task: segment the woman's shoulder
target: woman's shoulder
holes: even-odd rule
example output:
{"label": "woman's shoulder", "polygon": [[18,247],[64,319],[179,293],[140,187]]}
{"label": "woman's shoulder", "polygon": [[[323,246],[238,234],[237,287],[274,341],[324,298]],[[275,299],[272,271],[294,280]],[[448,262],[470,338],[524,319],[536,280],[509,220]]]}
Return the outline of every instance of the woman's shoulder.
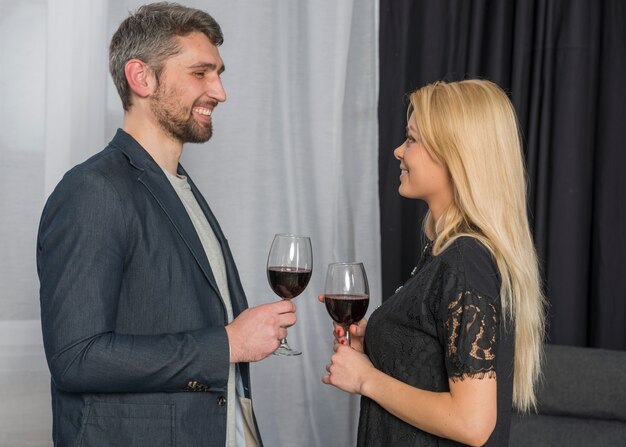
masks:
{"label": "woman's shoulder", "polygon": [[454,264],[480,261],[488,263],[496,263],[491,252],[479,239],[469,236],[460,236],[449,242],[440,255],[447,263],[456,263]]}
{"label": "woman's shoulder", "polygon": [[454,272],[467,287],[476,291],[481,292],[495,298],[499,295],[500,287],[500,277],[495,259],[492,253],[481,241],[476,238],[468,236],[463,236],[457,238],[450,243],[440,255],[443,263]]}

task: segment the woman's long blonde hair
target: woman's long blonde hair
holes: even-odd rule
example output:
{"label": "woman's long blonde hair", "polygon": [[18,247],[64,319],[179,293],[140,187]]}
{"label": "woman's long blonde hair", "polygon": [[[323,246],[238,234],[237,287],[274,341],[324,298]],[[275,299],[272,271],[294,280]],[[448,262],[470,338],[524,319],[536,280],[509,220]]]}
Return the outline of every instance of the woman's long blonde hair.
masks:
{"label": "woman's long blonde hair", "polygon": [[513,405],[522,412],[536,409],[535,385],[540,376],[545,325],[545,300],[542,290],[537,258],[528,222],[527,207],[527,186],[520,133],[514,109],[506,94],[494,83],[484,80],[465,80],[451,83],[439,82],[421,88],[410,95],[410,102],[421,141],[431,156],[447,166],[452,180],[454,199],[445,214],[443,225],[439,222],[440,233],[435,232],[435,223],[429,212],[424,222],[425,234],[434,241],[433,252],[438,254],[455,239],[462,236],[474,237],[483,243],[494,256],[502,280],[500,295],[504,320],[513,322],[515,330]]}

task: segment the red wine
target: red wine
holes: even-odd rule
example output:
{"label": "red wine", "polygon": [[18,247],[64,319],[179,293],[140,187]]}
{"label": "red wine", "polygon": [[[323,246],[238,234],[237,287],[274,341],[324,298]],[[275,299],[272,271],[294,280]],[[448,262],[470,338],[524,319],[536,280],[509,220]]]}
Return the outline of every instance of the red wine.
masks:
{"label": "red wine", "polygon": [[327,294],[324,298],[327,311],[333,320],[337,323],[345,327],[359,321],[364,317],[368,307],[369,301],[369,296],[364,294],[358,295]]}
{"label": "red wine", "polygon": [[311,276],[311,269],[307,269],[286,267],[268,267],[268,279],[271,286],[275,293],[284,299],[290,299],[299,295],[307,286]]}

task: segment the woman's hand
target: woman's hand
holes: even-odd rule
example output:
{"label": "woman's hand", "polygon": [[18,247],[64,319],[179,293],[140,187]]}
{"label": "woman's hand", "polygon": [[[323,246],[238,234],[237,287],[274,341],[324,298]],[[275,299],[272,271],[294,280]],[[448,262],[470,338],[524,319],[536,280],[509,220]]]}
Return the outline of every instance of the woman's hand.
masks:
{"label": "woman's hand", "polygon": [[372,364],[366,355],[347,346],[336,344],[336,352],[331,358],[331,363],[326,366],[328,373],[322,377],[322,383],[329,384],[335,386],[347,392],[360,394],[364,383],[371,375],[377,371]]}
{"label": "woman's hand", "polygon": [[[362,353],[364,352],[363,344],[367,323],[367,319],[363,318],[363,319],[349,327],[350,335],[350,346],[355,350]],[[334,329],[333,333],[335,338],[333,347],[336,352],[339,345],[347,345],[345,330],[341,326],[334,322],[333,323]],[[318,300],[322,303],[324,303],[324,295],[319,295]]]}

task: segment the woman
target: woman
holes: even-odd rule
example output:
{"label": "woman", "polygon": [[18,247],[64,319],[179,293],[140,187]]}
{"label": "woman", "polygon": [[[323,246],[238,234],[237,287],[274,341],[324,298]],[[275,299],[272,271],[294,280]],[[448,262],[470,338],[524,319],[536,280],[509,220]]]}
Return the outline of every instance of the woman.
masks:
{"label": "woman", "polygon": [[358,446],[438,446],[447,445],[508,446],[511,406],[523,411],[533,410],[536,403],[534,386],[539,376],[544,328],[544,300],[541,290],[536,256],[527,219],[526,186],[520,137],[513,107],[505,93],[493,83],[485,80],[467,80],[453,83],[440,82],[423,87],[411,94],[406,141],[394,151],[401,170],[399,192],[403,197],[425,200],[430,208],[423,225],[428,242],[410,279],[366,320],[350,327],[352,349],[344,345],[343,333],[337,328],[336,352],[322,380],[345,391],[362,395],[358,437]]}

